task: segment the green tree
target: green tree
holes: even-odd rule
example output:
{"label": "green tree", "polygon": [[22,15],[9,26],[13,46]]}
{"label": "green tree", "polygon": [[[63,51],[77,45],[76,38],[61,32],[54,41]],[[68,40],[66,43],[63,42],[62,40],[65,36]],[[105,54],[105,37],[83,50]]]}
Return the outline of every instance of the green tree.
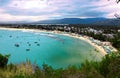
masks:
{"label": "green tree", "polygon": [[8,59],[10,55],[4,55],[4,57],[1,53],[0,55],[0,68],[2,68],[6,66],[8,62]]}
{"label": "green tree", "polygon": [[48,65],[44,63],[42,66],[43,66],[43,71],[45,75],[45,78],[53,78],[54,73],[54,69],[50,66],[48,66]]}
{"label": "green tree", "polygon": [[116,52],[118,53],[113,53],[106,55],[103,59],[100,64],[100,73],[106,78],[119,78],[120,76],[120,63],[119,65],[120,61],[120,52]]}

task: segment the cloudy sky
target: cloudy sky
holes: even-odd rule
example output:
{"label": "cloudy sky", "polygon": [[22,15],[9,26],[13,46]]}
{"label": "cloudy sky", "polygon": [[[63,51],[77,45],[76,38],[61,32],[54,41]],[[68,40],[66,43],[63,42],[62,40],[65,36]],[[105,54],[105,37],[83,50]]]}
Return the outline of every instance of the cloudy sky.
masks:
{"label": "cloudy sky", "polygon": [[101,17],[110,18],[114,18],[114,14],[116,13],[120,13],[120,2],[118,5],[115,1],[115,0],[83,0],[0,0],[0,21],[35,21],[51,19],[71,18],[88,18]]}

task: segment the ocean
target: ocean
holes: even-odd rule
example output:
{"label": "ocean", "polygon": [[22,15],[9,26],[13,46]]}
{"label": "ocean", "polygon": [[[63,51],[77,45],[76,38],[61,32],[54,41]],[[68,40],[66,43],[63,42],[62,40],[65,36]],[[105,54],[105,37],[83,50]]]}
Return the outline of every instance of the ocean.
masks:
{"label": "ocean", "polygon": [[25,60],[31,60],[29,61],[33,64],[39,65],[37,66],[42,67],[43,62],[44,63],[49,65],[53,67],[54,68],[64,68],[70,65],[78,65],[78,66],[86,60],[92,60],[97,61],[101,60],[102,55],[100,52],[96,52],[94,47],[92,46],[88,43],[82,40],[75,38],[58,34],[54,34],[49,32],[37,32],[17,30],[0,30],[0,53],[4,55],[6,54],[10,54],[10,58],[9,59],[8,64],[12,63],[15,64],[19,64],[25,62],[27,61]]}

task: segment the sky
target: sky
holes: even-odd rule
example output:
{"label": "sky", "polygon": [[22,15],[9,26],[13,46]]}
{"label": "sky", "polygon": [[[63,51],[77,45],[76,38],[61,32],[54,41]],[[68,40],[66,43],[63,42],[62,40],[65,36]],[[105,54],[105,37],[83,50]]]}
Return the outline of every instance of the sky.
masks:
{"label": "sky", "polygon": [[101,17],[108,18],[115,18],[114,15],[115,13],[120,14],[120,2],[118,5],[115,1],[117,0],[0,0],[0,22],[9,21],[34,21],[47,20],[54,19],[71,18],[97,18]]}

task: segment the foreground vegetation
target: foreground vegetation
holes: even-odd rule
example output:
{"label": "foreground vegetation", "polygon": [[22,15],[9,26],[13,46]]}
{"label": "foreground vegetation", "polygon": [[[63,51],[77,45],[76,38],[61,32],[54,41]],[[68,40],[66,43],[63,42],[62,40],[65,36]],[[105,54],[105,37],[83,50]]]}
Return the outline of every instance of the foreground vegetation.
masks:
{"label": "foreground vegetation", "polygon": [[82,64],[81,65],[80,67],[73,66],[69,66],[66,68],[65,69],[61,68],[57,69],[53,69],[52,67],[47,65],[48,64],[43,64],[43,66],[44,67],[40,68],[39,67],[35,65],[30,63],[30,61],[26,61],[26,63],[22,63],[17,65],[11,64],[7,65],[9,55],[4,55],[6,56],[0,55],[0,78],[120,78],[120,52],[116,52],[118,53],[112,53],[105,56],[102,60],[103,61],[98,62],[90,61],[86,61]]}

